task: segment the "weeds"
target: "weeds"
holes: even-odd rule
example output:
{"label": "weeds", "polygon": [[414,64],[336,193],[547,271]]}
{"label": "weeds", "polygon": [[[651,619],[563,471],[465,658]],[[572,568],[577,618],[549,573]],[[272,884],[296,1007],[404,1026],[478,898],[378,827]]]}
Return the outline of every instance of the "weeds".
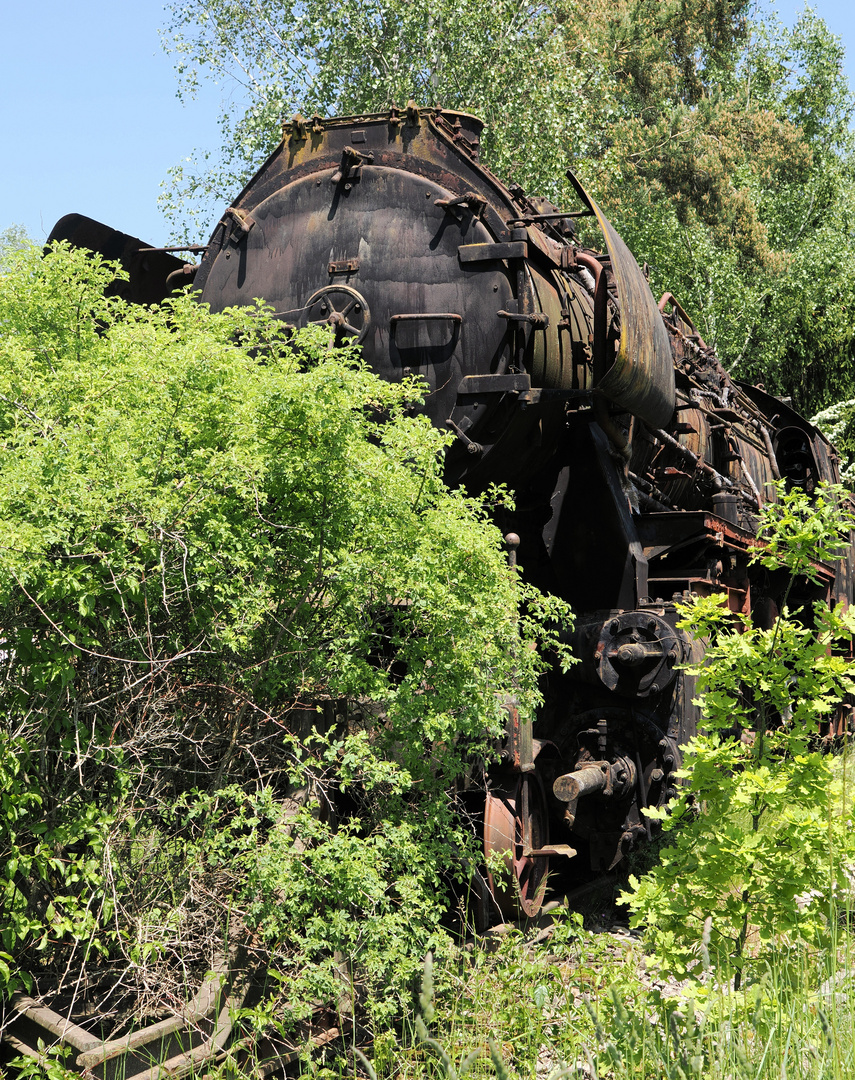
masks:
{"label": "weeds", "polygon": [[803,947],[781,950],[775,958],[747,971],[742,990],[715,979],[716,956],[707,967],[706,978],[680,984],[660,982],[650,975],[640,941],[627,936],[586,931],[560,913],[551,940],[535,947],[519,932],[508,934],[494,952],[461,950],[454,963],[437,969],[428,956],[413,1027],[395,1038],[384,1033],[372,1062],[359,1050],[350,1069],[342,1059],[324,1078],[330,1080],[365,1072],[371,1080],[461,1080],[468,1075],[499,1080],[693,1080],[787,1080],[838,1080],[855,1075],[855,1020],[852,1008],[855,971],[849,964],[848,909],[838,911],[840,931],[833,949],[815,953]]}

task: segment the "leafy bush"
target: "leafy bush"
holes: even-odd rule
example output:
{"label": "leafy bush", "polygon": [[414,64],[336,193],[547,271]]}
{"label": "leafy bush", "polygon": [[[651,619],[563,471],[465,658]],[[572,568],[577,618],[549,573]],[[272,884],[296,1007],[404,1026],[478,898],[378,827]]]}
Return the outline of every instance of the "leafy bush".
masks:
{"label": "leafy bush", "polygon": [[348,985],[350,998],[371,997],[380,1013],[394,1010],[427,946],[442,946],[441,918],[449,879],[466,879],[470,838],[449,794],[476,759],[490,755],[503,722],[502,698],[511,692],[533,709],[542,654],[529,646],[553,644],[566,608],[526,587],[507,563],[487,506],[442,482],[444,438],[419,412],[419,384],[379,382],[350,350],[333,350],[323,333],[290,333],[261,306],[213,315],[186,294],[150,311],[103,296],[116,268],[61,246],[44,259],[34,248],[13,254],[0,282],[0,617],[2,631],[0,884],[3,894],[1,986],[63,981],[96,962],[137,993],[181,995],[239,937],[260,969],[272,968],[295,1015]]}
{"label": "leafy bush", "polygon": [[[826,943],[834,929],[835,901],[848,897],[855,858],[850,807],[841,793],[833,758],[824,752],[820,738],[843,700],[855,690],[855,670],[848,655],[855,626],[855,611],[817,601],[811,610],[790,611],[785,604],[770,630],[755,625],[747,618],[740,627],[715,594],[684,606],[682,626],[708,643],[703,663],[689,670],[699,678],[703,732],[688,744],[682,774],[689,784],[667,811],[646,811],[661,819],[672,844],[661,852],[661,864],[631,884],[622,899],[630,907],[634,925],[646,925],[656,960],[680,976],[701,968],[702,956],[714,955],[724,970],[733,970],[738,988],[747,954],[763,958],[785,945]],[[838,557],[848,542],[852,520],[840,489],[822,488],[813,501],[799,488],[787,493],[781,486],[776,503],[766,503],[760,532],[766,546],[757,548],[752,559],[773,570],[784,566],[795,579],[816,579],[816,561]]]}

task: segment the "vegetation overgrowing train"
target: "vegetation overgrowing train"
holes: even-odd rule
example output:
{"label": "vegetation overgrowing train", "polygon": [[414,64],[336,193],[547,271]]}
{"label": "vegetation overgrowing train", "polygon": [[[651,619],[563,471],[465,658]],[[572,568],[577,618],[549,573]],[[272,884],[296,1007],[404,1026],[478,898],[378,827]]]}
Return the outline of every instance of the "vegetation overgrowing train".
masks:
{"label": "vegetation overgrowing train", "polygon": [[[697,728],[692,681],[680,668],[698,650],[678,628],[675,603],[691,593],[723,592],[732,611],[771,625],[786,587],[785,574],[749,565],[759,509],[777,478],[810,491],[820,480],[837,481],[836,459],[826,439],[785,402],[730,378],[670,293],[656,305],[643,271],[595,202],[571,175],[582,209],[569,213],[500,181],[479,163],[480,122],[469,115],[411,105],[382,115],[289,121],[281,145],[223,215],[197,268],[76,214],[62,219],[51,234],[125,262],[128,298],[151,303],[191,279],[214,311],[262,297],[290,324],[328,323],[338,337],[358,340],[371,369],[390,381],[417,374],[426,383],[425,411],[454,434],[446,465],[448,482],[479,490],[500,482],[514,490],[515,509],[497,512],[512,555],[534,583],[569,600],[578,616],[572,645],[579,662],[568,673],[550,672],[541,713],[532,721],[508,702],[508,727],[501,765],[490,772],[479,800],[486,853],[502,856],[513,869],[520,893],[512,896],[488,875],[485,902],[534,914],[542,902],[549,865],[568,881],[614,865],[648,828],[642,810],[672,797],[680,746]],[[794,598],[851,596],[852,554],[835,567],[817,567],[821,586],[796,582]],[[579,245],[573,219],[595,217],[605,239],[605,255]]]}

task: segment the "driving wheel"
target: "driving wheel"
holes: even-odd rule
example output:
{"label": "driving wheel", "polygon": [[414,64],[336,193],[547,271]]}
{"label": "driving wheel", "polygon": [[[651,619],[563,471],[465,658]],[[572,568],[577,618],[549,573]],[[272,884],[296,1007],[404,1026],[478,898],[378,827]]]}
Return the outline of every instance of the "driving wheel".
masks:
{"label": "driving wheel", "polygon": [[[499,909],[506,918],[533,917],[538,914],[545,894],[549,864],[548,855],[539,853],[548,846],[548,822],[545,796],[540,778],[532,774],[503,777],[498,784],[492,784],[486,796],[484,812],[484,852],[488,862],[487,883]],[[496,866],[497,856],[504,864],[507,874],[495,874],[492,868]]]}

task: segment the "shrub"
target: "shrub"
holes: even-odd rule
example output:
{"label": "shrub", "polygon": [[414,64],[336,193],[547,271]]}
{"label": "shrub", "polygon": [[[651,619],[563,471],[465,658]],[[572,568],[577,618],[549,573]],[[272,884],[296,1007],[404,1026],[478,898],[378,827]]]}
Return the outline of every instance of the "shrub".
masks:
{"label": "shrub", "polygon": [[451,790],[476,759],[490,755],[502,725],[502,697],[511,692],[533,709],[542,654],[529,645],[551,643],[566,608],[526,587],[509,567],[486,504],[445,487],[441,469],[446,438],[418,413],[419,383],[387,384],[373,377],[353,350],[334,350],[322,331],[291,334],[262,306],[212,314],[188,294],[149,311],[103,295],[117,268],[59,246],[46,258],[32,248],[12,255],[0,285],[0,621],[2,627],[0,884],[4,909],[0,979],[9,990],[40,969],[62,980],[96,961],[137,992],[180,995],[237,937],[276,978],[294,1016],[343,988],[393,1012],[426,948],[440,944],[447,880],[466,877],[470,834],[455,814]]}
{"label": "shrub", "polygon": [[[790,611],[785,604],[770,630],[755,626],[749,618],[739,627],[718,595],[697,599],[683,608],[683,627],[708,643],[703,663],[689,670],[699,678],[703,732],[687,745],[682,775],[689,783],[667,811],[647,813],[661,818],[672,843],[662,851],[661,864],[631,883],[622,900],[631,908],[633,925],[646,925],[656,960],[680,976],[699,969],[705,948],[739,983],[747,954],[762,958],[782,945],[797,943],[815,945],[827,940],[834,923],[834,900],[847,897],[855,858],[849,808],[830,757],[819,740],[841,703],[855,689],[855,670],[848,656],[855,623],[855,612],[819,601],[811,609]],[[757,548],[752,559],[772,569],[787,568],[793,581],[816,578],[815,562],[840,556],[848,542],[852,520],[841,490],[826,486],[812,501],[800,488],[787,493],[781,486],[777,502],[766,503],[760,532],[766,546]]]}

